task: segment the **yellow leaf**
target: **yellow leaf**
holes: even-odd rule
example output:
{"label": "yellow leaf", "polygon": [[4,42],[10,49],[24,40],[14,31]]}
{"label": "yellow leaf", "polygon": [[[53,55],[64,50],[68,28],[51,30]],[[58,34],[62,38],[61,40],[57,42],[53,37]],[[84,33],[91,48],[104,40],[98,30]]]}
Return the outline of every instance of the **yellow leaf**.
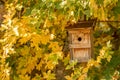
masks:
{"label": "yellow leaf", "polygon": [[68,80],[72,80],[72,77],[68,76],[66,76],[64,77]]}
{"label": "yellow leaf", "polygon": [[41,41],[42,44],[47,44],[48,43],[50,39],[50,35],[41,35],[41,39],[40,37]]}
{"label": "yellow leaf", "polygon": [[21,49],[21,53],[19,53],[23,56],[26,56],[24,55],[29,54],[30,48],[26,46],[23,46],[25,47]]}
{"label": "yellow leaf", "polygon": [[44,61],[42,59],[39,63],[39,64],[36,65],[36,69],[39,70],[40,70],[42,66],[44,63]]}
{"label": "yellow leaf", "polygon": [[43,73],[45,80],[55,80],[55,74],[51,73],[51,70],[49,70],[49,72],[48,70],[46,74],[45,72]]}
{"label": "yellow leaf", "polygon": [[107,58],[107,60],[109,63],[112,57],[110,54]]}
{"label": "yellow leaf", "polygon": [[30,77],[27,75],[19,75],[20,79],[21,80],[30,80]]}
{"label": "yellow leaf", "polygon": [[26,44],[25,43],[30,40],[30,36],[25,36],[27,37],[23,37],[18,41],[22,44]]}
{"label": "yellow leaf", "polygon": [[88,68],[86,68],[88,67],[84,68],[82,72],[85,73],[89,72],[88,71]]}
{"label": "yellow leaf", "polygon": [[53,70],[52,69],[55,67],[56,63],[55,65],[53,61],[48,61],[45,67],[47,69]]}
{"label": "yellow leaf", "polygon": [[35,33],[34,35],[34,32],[31,36],[31,47],[34,47],[38,49],[39,48],[39,44],[41,40],[41,36]]}
{"label": "yellow leaf", "polygon": [[51,42],[49,46],[49,48],[51,48],[53,52],[61,51],[61,49],[63,48],[59,47],[58,42]]}
{"label": "yellow leaf", "polygon": [[77,79],[80,80],[85,80],[85,79],[87,76],[87,74],[83,74]]}

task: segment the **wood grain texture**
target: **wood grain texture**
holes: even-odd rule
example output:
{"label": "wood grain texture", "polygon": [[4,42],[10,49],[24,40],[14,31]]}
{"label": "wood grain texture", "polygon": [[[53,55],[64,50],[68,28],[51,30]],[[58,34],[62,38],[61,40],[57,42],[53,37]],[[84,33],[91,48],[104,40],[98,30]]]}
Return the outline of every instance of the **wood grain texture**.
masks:
{"label": "wood grain texture", "polygon": [[92,30],[91,32],[92,28],[90,27],[88,28],[81,28],[75,29],[77,28],[73,29],[69,29],[68,31],[69,35],[69,42],[70,40],[69,46],[71,55],[71,59],[74,60],[78,60],[78,62],[87,62],[91,57],[92,51],[91,53],[92,49],[92,38],[91,40],[92,36],[91,37],[92,33]]}

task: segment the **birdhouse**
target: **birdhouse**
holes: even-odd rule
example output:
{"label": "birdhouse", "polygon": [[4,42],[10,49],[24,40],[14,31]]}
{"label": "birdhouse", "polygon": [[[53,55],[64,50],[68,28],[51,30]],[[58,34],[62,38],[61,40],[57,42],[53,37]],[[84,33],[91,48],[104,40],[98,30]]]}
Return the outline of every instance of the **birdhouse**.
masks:
{"label": "birdhouse", "polygon": [[66,28],[68,32],[68,36],[69,44],[70,54],[71,60],[77,60],[79,62],[87,62],[93,55],[93,51],[92,49],[93,45],[92,34],[93,26],[95,25],[95,21],[83,21],[76,23],[77,24],[70,25]]}

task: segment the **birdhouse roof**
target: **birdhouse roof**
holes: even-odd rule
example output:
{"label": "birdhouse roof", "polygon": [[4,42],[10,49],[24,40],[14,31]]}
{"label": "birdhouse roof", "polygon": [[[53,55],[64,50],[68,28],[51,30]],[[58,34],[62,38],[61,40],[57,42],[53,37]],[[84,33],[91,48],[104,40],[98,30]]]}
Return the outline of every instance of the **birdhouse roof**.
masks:
{"label": "birdhouse roof", "polygon": [[77,23],[71,24],[66,27],[66,29],[72,29],[81,28],[85,28],[94,27],[96,22],[95,18],[94,20],[82,21],[78,21]]}

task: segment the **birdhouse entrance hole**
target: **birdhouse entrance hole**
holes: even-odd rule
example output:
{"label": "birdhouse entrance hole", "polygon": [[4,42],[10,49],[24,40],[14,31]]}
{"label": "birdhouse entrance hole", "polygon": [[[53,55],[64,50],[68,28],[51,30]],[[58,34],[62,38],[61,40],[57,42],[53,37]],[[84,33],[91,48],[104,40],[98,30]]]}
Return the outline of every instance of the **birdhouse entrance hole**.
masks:
{"label": "birdhouse entrance hole", "polygon": [[83,39],[80,37],[78,37],[78,41],[81,41]]}

